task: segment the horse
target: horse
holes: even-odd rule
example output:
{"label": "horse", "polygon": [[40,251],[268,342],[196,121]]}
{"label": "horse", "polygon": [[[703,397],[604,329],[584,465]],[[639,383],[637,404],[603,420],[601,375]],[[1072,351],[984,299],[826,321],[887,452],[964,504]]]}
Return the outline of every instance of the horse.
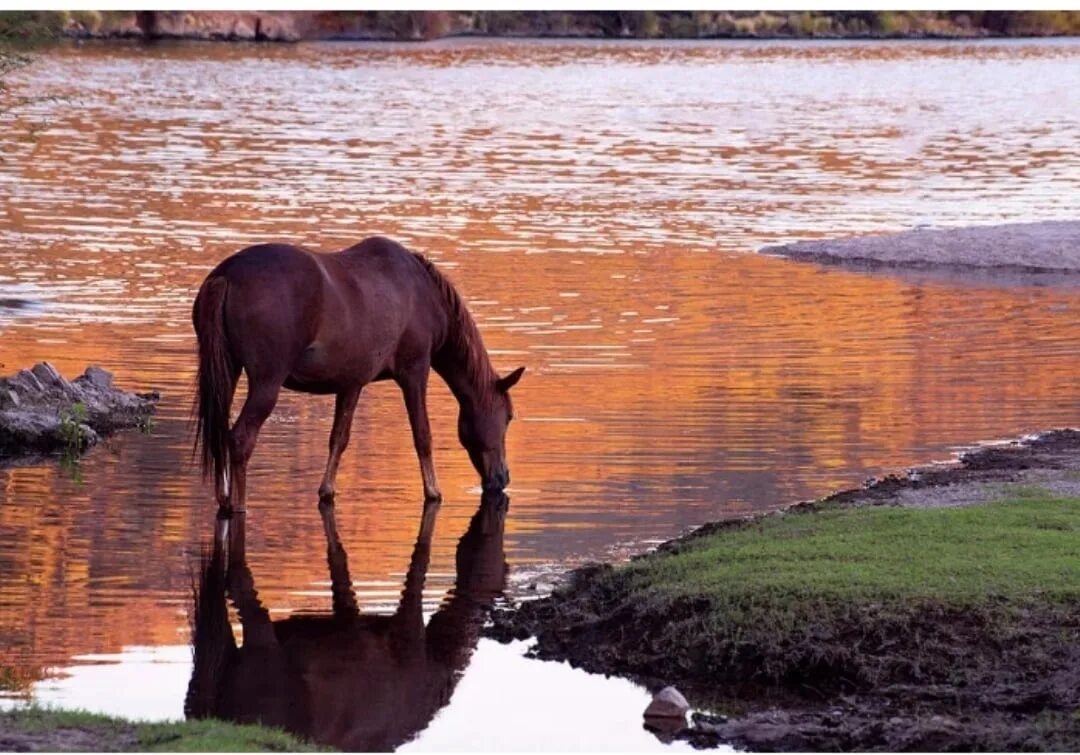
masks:
{"label": "horse", "polygon": [[[203,477],[213,472],[216,499],[222,511],[246,510],[246,470],[261,427],[272,411],[282,388],[313,394],[335,394],[335,413],[329,440],[329,456],[318,492],[320,502],[333,502],[338,465],[349,440],[353,415],[363,388],[373,381],[394,380],[402,390],[420,467],[425,500],[441,501],[432,455],[425,389],[432,368],[447,384],[459,404],[458,436],[480,478],[484,490],[503,490],[510,482],[504,441],[513,410],[509,392],[525,371],[523,366],[502,377],[495,372],[476,324],[454,286],[428,259],[385,237],[371,237],[337,253],[320,253],[285,244],[262,244],[245,248],[218,264],[201,284],[191,312],[198,343],[195,452],[201,443]],[[247,375],[247,397],[236,420],[229,430],[230,409],[241,371]]]}
{"label": "horse", "polygon": [[[275,620],[260,600],[245,555],[245,513],[218,519],[211,554],[204,560],[195,597],[193,629],[193,666],[184,705],[185,715],[190,719],[213,718],[278,727],[308,739],[349,752],[390,751],[416,736],[450,700],[475,650],[491,606],[504,589],[508,572],[503,543],[508,498],[503,492],[485,493],[456,550],[456,585],[425,625],[423,595],[438,504],[426,506],[398,605],[392,615],[365,614],[359,610],[349,573],[347,555],[337,533],[333,506],[319,505],[327,541],[327,557],[331,578],[332,613],[303,613]],[[232,603],[239,617],[243,642],[237,646],[229,619],[228,602]]]}

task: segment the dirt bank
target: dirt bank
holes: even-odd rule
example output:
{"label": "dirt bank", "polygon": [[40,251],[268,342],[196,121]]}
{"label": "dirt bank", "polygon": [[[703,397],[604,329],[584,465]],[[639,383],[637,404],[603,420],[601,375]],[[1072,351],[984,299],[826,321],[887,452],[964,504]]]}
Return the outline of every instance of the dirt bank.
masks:
{"label": "dirt bank", "polygon": [[925,467],[770,515],[708,525],[624,566],[591,566],[576,572],[552,595],[497,615],[490,634],[498,639],[537,637],[536,656],[566,660],[589,671],[633,677],[653,690],[674,683],[696,706],[726,715],[698,717],[676,736],[704,747],[728,742],[754,750],[1077,750],[1080,742],[1080,618],[1080,432],[1057,431],[1035,439],[971,452],[954,465]]}
{"label": "dirt bank", "polygon": [[1059,221],[946,229],[920,229],[878,236],[862,236],[804,242],[763,248],[760,253],[788,257],[799,260],[867,269],[970,271],[981,275],[1080,277],[1080,221]]}

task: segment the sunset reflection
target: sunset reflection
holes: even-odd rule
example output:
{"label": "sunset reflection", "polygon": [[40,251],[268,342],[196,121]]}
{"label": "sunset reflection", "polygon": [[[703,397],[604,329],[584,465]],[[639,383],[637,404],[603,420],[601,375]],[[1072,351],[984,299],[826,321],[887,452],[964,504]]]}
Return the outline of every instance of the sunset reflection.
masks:
{"label": "sunset reflection", "polygon": [[[7,373],[45,359],[70,378],[93,362],[114,371],[120,387],[163,393],[152,432],[120,434],[82,459],[77,477],[53,463],[0,470],[0,691],[18,695],[75,655],[187,643],[191,592],[217,508],[191,457],[190,409],[196,364],[189,309],[200,281],[219,260],[251,242],[286,239],[328,252],[380,232],[431,256],[465,296],[500,373],[526,364],[507,441],[514,506],[505,520],[505,555],[519,590],[540,571],[633,551],[711,519],[775,508],[919,462],[947,458],[957,446],[1077,422],[1080,327],[1075,290],[909,280],[833,270],[752,254],[764,244],[858,232],[1068,217],[1080,167],[1080,132],[1068,94],[1080,87],[1077,42],[956,45],[471,43],[423,45],[66,46],[43,57],[27,81],[32,94],[78,94],[78,108],[46,102],[34,106],[51,127],[0,168],[0,296],[31,301],[26,309],[0,308],[0,371]],[[334,399],[285,392],[259,439],[249,477],[246,563],[272,621],[327,605],[332,593],[316,493],[325,460]],[[365,390],[337,482],[336,524],[361,612],[395,614],[424,507],[401,393],[390,383]],[[428,400],[443,502],[422,595],[430,613],[455,583],[458,540],[476,511],[477,478],[455,436],[456,402],[434,377]]]}

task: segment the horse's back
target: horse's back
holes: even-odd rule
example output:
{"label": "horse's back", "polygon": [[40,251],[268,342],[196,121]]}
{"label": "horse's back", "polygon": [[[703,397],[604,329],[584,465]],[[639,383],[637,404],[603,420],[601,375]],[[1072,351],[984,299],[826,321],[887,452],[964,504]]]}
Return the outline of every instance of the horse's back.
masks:
{"label": "horse's back", "polygon": [[378,285],[411,292],[428,285],[430,281],[419,256],[400,243],[381,236],[372,236],[333,255],[327,255],[328,261],[332,260],[357,278]]}
{"label": "horse's back", "polygon": [[415,255],[399,243],[384,237],[375,236],[366,239],[338,253],[317,253],[290,244],[270,243],[250,246],[226,258],[209,274],[208,279],[225,278],[231,286],[266,289],[288,297],[290,289],[323,294],[327,305],[355,303],[372,289],[410,291],[425,278]]}
{"label": "horse's back", "polygon": [[207,279],[224,279],[228,284],[225,309],[226,324],[238,363],[284,379],[288,388],[320,393],[336,391],[392,374],[403,344],[410,355],[429,350],[433,334],[441,327],[429,296],[431,279],[417,256],[397,242],[376,235],[337,253],[318,253],[287,244],[262,244],[245,248],[220,263]]}
{"label": "horse's back", "polygon": [[328,255],[327,262],[339,267],[356,285],[356,296],[351,300],[360,304],[353,310],[361,316],[354,324],[361,339],[372,338],[379,340],[391,337],[403,351],[419,356],[439,340],[447,325],[442,300],[435,287],[429,263],[399,243],[384,237],[373,236],[334,255]]}
{"label": "horse's back", "polygon": [[383,236],[371,236],[341,251],[341,256],[357,259],[368,258],[403,259],[414,255],[406,247],[398,242]]}

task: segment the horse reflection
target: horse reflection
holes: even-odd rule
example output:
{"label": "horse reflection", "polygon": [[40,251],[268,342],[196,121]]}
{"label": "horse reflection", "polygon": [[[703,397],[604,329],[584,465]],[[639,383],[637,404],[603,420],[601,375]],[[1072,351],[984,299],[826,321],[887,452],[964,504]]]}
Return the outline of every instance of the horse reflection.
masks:
{"label": "horse reflection", "polygon": [[[457,549],[455,588],[425,627],[421,599],[438,505],[426,506],[399,604],[393,616],[360,614],[348,570],[347,555],[337,534],[333,506],[320,507],[326,534],[332,586],[332,613],[328,615],[298,615],[274,622],[259,599],[244,555],[244,515],[218,521],[212,555],[203,570],[196,599],[194,627],[194,666],[185,703],[188,718],[209,717],[281,727],[308,739],[349,751],[390,750],[414,737],[448,701],[476,646],[487,609],[504,588],[507,570],[502,542],[508,498],[502,493],[486,493]],[[238,648],[229,622],[226,595],[238,611],[244,641]]]}

